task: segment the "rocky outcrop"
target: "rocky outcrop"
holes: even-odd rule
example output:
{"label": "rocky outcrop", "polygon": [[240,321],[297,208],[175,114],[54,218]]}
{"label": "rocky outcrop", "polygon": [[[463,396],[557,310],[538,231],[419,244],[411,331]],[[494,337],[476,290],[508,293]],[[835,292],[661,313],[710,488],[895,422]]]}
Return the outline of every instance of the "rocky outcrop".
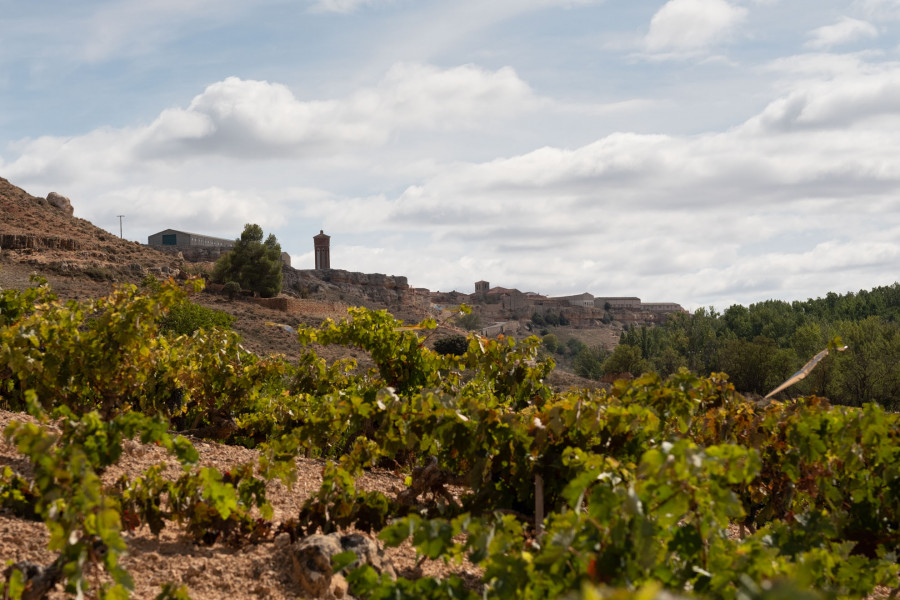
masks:
{"label": "rocky outcrop", "polygon": [[341,598],[347,594],[347,584],[343,577],[333,572],[331,559],[336,555],[351,550],[358,558],[346,568],[352,569],[361,564],[367,564],[380,574],[387,573],[392,579],[396,577],[393,567],[384,557],[383,552],[373,540],[359,533],[347,534],[332,533],[328,535],[311,535],[293,544],[290,550],[293,566],[293,575],[296,582],[301,585],[307,595],[314,598]]}
{"label": "rocky outcrop", "polygon": [[369,274],[333,269],[323,269],[321,270],[312,270],[312,274],[320,280],[335,284],[346,284],[356,286],[365,286],[378,287],[391,290],[405,290],[409,288],[406,276],[389,276],[382,274]]}
{"label": "rocky outcrop", "polygon": [[403,302],[410,291],[407,278],[403,276],[390,276],[382,274],[370,274],[333,269],[311,270],[301,270],[285,267],[283,271],[283,289],[304,297],[312,297],[327,300],[337,300],[351,304],[376,303],[386,305],[394,305]]}
{"label": "rocky outcrop", "polygon": [[37,249],[41,248],[59,250],[80,250],[80,245],[76,240],[52,236],[40,236],[28,234],[0,234],[0,249],[16,250],[25,249]]}
{"label": "rocky outcrop", "polygon": [[73,216],[74,211],[70,199],[55,192],[51,192],[46,199],[50,205],[64,212],[69,217]]}

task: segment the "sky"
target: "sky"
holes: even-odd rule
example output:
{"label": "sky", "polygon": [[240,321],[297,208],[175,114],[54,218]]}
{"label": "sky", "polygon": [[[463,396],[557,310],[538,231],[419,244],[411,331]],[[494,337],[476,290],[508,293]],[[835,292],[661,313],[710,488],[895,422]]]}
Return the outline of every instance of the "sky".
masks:
{"label": "sky", "polygon": [[235,239],[249,222],[275,234],[296,268],[313,268],[313,236],[323,230],[330,235],[332,268],[406,276],[413,287],[473,292],[475,281],[551,295],[637,296],[647,302],[677,302],[690,309],[776,299],[799,300],[893,284],[900,259],[900,0],[78,0],[0,0],[0,176],[38,197],[54,191],[71,198],[76,215],[118,235],[121,220],[125,238],[146,243],[148,235],[170,228]]}

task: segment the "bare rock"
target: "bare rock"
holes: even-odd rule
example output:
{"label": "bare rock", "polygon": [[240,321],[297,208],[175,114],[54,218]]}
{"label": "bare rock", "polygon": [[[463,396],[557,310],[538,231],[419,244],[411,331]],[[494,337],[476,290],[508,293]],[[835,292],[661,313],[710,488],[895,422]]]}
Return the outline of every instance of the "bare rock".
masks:
{"label": "bare rock", "polygon": [[334,574],[332,578],[330,589],[330,593],[332,597],[337,599],[350,597],[348,592],[349,584],[343,576],[339,574]]}
{"label": "bare rock", "polygon": [[55,192],[51,192],[47,197],[47,201],[50,205],[63,211],[69,217],[73,216],[74,211],[70,199]]}
{"label": "bare rock", "polygon": [[358,556],[357,561],[347,568],[351,569],[361,564],[367,564],[380,573],[388,573],[392,578],[397,576],[391,564],[384,558],[384,554],[375,541],[359,533],[342,535],[337,532],[326,535],[315,534],[297,541],[290,550],[294,568],[293,573],[295,581],[300,584],[306,593],[315,598],[341,598],[347,595],[347,584],[343,577],[333,573],[331,561],[334,556],[343,552],[352,551]]}

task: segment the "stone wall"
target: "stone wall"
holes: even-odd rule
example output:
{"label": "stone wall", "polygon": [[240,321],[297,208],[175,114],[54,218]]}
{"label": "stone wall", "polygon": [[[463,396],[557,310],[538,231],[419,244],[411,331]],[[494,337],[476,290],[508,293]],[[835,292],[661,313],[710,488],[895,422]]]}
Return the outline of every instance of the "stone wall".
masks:
{"label": "stone wall", "polygon": [[153,245],[152,248],[159,251],[176,256],[180,254],[183,259],[189,262],[213,262],[217,260],[225,253],[231,250],[231,248],[217,247],[176,246],[165,246]]}
{"label": "stone wall", "polygon": [[267,308],[293,314],[299,314],[307,316],[342,318],[347,316],[348,305],[337,302],[324,302],[307,299],[303,299],[281,296],[274,298],[264,298],[250,297],[246,300]]}
{"label": "stone wall", "polygon": [[481,333],[484,337],[488,337],[490,338],[495,337],[501,334],[506,335],[514,335],[518,333],[520,328],[520,323],[517,321],[508,321],[504,322],[494,323],[482,328]]}

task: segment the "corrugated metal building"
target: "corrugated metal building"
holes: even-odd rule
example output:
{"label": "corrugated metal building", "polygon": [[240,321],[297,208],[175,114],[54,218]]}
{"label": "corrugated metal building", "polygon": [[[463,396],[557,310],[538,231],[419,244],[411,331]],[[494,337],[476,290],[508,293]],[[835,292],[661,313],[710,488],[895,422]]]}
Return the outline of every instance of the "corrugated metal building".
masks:
{"label": "corrugated metal building", "polygon": [[171,229],[167,229],[148,237],[148,246],[203,248],[233,248],[235,241],[232,239],[220,238],[188,232]]}

